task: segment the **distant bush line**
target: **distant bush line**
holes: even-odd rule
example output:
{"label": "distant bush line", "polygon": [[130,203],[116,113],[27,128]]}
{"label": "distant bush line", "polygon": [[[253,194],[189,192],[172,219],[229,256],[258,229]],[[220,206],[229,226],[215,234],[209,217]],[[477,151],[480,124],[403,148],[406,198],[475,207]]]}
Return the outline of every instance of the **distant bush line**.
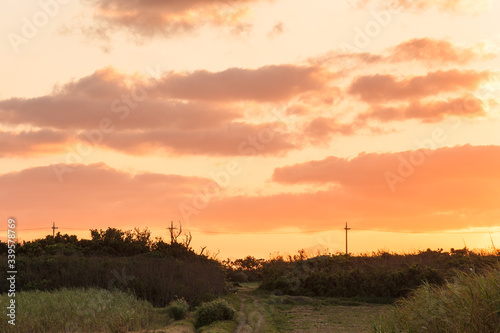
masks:
{"label": "distant bush line", "polygon": [[[262,281],[261,287],[276,294],[341,297],[357,297],[393,299],[405,296],[423,284],[441,285],[456,276],[458,272],[479,273],[499,263],[500,251],[480,252],[470,251],[466,248],[448,252],[427,250],[409,254],[400,254],[381,251],[367,255],[354,256],[341,254],[319,255],[310,259],[303,250],[293,256],[278,256],[268,260],[259,259],[249,256],[242,259],[218,261],[201,252],[197,253],[190,247],[191,237],[188,233],[182,241],[178,239],[182,232],[171,234],[170,243],[160,238],[152,240],[150,231],[137,229],[130,231],[109,228],[105,230],[91,230],[91,239],[78,240],[75,235],[56,235],[16,245],[18,279],[16,283],[17,291],[30,290],[54,290],[64,288],[100,288],[133,292],[137,297],[147,300],[155,306],[165,306],[173,300],[183,298],[193,306],[214,299],[227,291],[226,281],[233,282],[235,287],[240,282]],[[6,270],[0,270],[0,287],[7,291]],[[6,257],[7,244],[0,241],[0,255]]]}
{"label": "distant bush line", "polygon": [[[168,244],[161,239],[151,240],[149,230],[141,231],[137,229],[133,232],[110,228],[105,231],[91,230],[92,240],[78,240],[76,236],[71,236],[58,234],[54,237],[48,235],[46,238],[19,244],[16,248],[17,281],[16,286],[17,291],[38,290],[55,290],[63,288],[99,288],[113,290],[132,291],[138,298],[146,300],[158,307],[163,307],[176,298],[183,298],[192,305],[211,300],[225,293],[225,275],[221,264],[214,259],[202,254],[197,254],[189,247],[190,237],[180,244],[175,237]],[[1,270],[0,275],[0,289],[7,290],[6,270]],[[6,243],[0,243],[0,252],[4,257],[7,252]]]}
{"label": "distant bush line", "polygon": [[296,295],[341,297],[363,297],[396,298],[406,296],[413,290],[425,283],[433,285],[441,285],[456,276],[458,272],[472,272],[479,273],[493,266],[498,265],[500,250],[488,253],[478,253],[464,249],[445,252],[443,250],[433,251],[429,249],[412,254],[392,254],[380,251],[369,256],[329,255],[307,258],[302,251],[296,257],[277,257],[263,264],[262,269],[262,283],[261,288],[283,294]]}

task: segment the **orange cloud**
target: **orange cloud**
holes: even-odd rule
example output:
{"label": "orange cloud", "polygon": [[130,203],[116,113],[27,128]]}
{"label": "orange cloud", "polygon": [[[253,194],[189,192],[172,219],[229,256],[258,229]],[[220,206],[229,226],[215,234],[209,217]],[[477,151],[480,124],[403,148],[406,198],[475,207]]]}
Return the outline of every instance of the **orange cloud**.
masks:
{"label": "orange cloud", "polygon": [[234,1],[218,0],[184,0],[152,1],[130,0],[126,1],[112,0],[86,0],[95,10],[94,17],[97,27],[91,27],[96,31],[105,32],[118,28],[127,30],[141,37],[150,37],[159,35],[168,36],[189,32],[207,24],[218,26],[230,26],[240,28],[246,24],[242,20],[248,10],[249,5],[264,0],[238,0]]}
{"label": "orange cloud", "polygon": [[64,152],[64,147],[69,141],[68,135],[62,132],[58,132],[49,130],[42,130],[38,131],[28,131],[16,133],[0,131],[0,157],[42,155]]}
{"label": "orange cloud", "polygon": [[373,106],[369,112],[358,115],[358,120],[363,121],[369,119],[374,119],[382,121],[402,121],[412,119],[418,119],[426,123],[432,123],[442,121],[445,117],[456,116],[471,118],[486,116],[483,103],[480,99],[473,96],[466,96],[461,98],[449,99],[446,101],[440,101],[422,102],[416,101],[404,106],[396,107]]}
{"label": "orange cloud", "polygon": [[[207,179],[150,173],[143,173],[135,175],[112,169],[101,163],[90,165],[57,165],[31,168],[16,172],[0,175],[0,210],[16,216],[20,227],[46,225],[54,221],[60,224],[77,228],[93,228],[106,227],[113,223],[117,226],[139,226],[166,225],[167,221],[180,219],[177,204],[190,197],[196,189],[214,183]],[[56,173],[57,168],[65,168],[72,171],[64,174],[60,183]]]}
{"label": "orange cloud", "polygon": [[447,41],[430,38],[415,38],[402,43],[390,50],[390,55],[386,58],[392,62],[401,62],[418,61],[433,64],[449,64],[447,63],[463,65],[478,60],[489,59],[496,56],[493,54],[483,52],[480,48],[476,47],[464,48],[458,47]]}
{"label": "orange cloud", "polygon": [[337,120],[332,118],[318,117],[307,123],[303,131],[303,132],[310,142],[317,144],[320,143],[326,143],[334,135],[350,135],[354,134],[355,130],[357,129],[355,124],[340,124]]}
{"label": "orange cloud", "polygon": [[225,124],[240,117],[242,112],[231,107],[202,102],[195,100],[222,101],[236,101],[249,100],[269,102],[292,98],[299,94],[324,87],[327,80],[318,67],[299,67],[290,65],[264,67],[254,70],[234,68],[215,73],[204,71],[167,75],[156,81],[122,75],[111,68],[102,69],[88,76],[66,84],[54,90],[53,94],[29,99],[13,98],[0,101],[0,121],[10,125],[27,124],[34,126],[64,129],[94,129],[103,118],[108,118],[120,129],[169,128],[185,129],[208,128]]}
{"label": "orange cloud", "polygon": [[[224,126],[203,130],[184,131],[178,130],[158,130],[135,132],[124,132],[114,133],[103,141],[103,145],[108,148],[130,154],[144,155],[157,151],[161,151],[175,155],[200,155],[223,156],[251,156],[256,155],[260,156],[282,154],[298,148],[294,136],[282,130],[279,124],[272,123],[255,125],[242,123],[230,123]],[[79,137],[85,141],[85,133]]]}
{"label": "orange cloud", "polygon": [[62,129],[91,129],[98,128],[100,122],[104,119],[109,119],[117,129],[172,128],[203,128],[221,124],[239,117],[239,112],[227,108],[196,102],[183,102],[176,100],[168,100],[154,96],[155,82],[127,76],[118,73],[110,68],[106,68],[56,89],[49,95],[27,99],[13,98],[0,101],[0,122],[7,124],[16,125],[23,124],[35,126]]}
{"label": "orange cloud", "polygon": [[[468,146],[378,154],[374,153],[362,154],[352,159],[333,157],[276,169],[272,180],[285,184],[332,184],[329,190],[310,191],[306,193],[285,193],[269,196],[241,196],[216,200],[203,210],[189,217],[198,223],[209,223],[214,228],[223,228],[233,230],[267,230],[283,227],[295,227],[307,229],[327,228],[334,224],[347,221],[355,223],[359,228],[368,227],[372,228],[420,231],[454,229],[497,225],[500,212],[497,201],[500,194],[500,146],[472,146]],[[432,147],[431,139],[421,143]]]}
{"label": "orange cloud", "polygon": [[[30,168],[17,172],[0,175],[0,209],[15,213],[20,222],[26,225],[34,225],[55,220],[62,224],[85,228],[107,226],[110,221],[120,221],[120,225],[160,226],[170,219],[179,220],[190,226],[210,225],[210,230],[261,231],[285,228],[324,229],[348,220],[360,228],[368,228],[423,231],[481,227],[497,225],[500,214],[498,199],[500,192],[500,146],[473,146],[467,145],[448,148],[408,151],[397,153],[363,154],[351,159],[333,157],[276,169],[272,179],[284,185],[302,184],[321,185],[324,189],[302,193],[286,193],[264,196],[214,196],[207,203],[198,194],[210,187],[210,193],[219,188],[213,181],[202,178],[147,173],[134,175],[109,168],[103,164],[87,165],[65,165]],[[62,183],[57,180],[56,168],[70,168],[70,172],[64,174]],[[432,149],[432,139],[421,143]],[[325,189],[325,184],[331,184],[331,188]]]}
{"label": "orange cloud", "polygon": [[315,66],[305,67],[290,65],[275,65],[252,69],[231,68],[221,72],[214,73],[206,71],[196,71],[191,73],[173,74],[165,76],[159,84],[159,90],[162,95],[167,97],[192,100],[196,99],[221,101],[242,100],[265,101],[278,101],[288,99],[299,94],[320,89],[325,86],[329,78],[320,67]]}
{"label": "orange cloud", "polygon": [[[102,69],[88,76],[56,88],[52,94],[29,99],[13,98],[0,101],[0,122],[9,125],[23,125],[64,131],[69,138],[93,145],[99,145],[129,154],[144,154],[161,151],[176,155],[189,154],[230,155],[277,154],[297,148],[292,134],[287,133],[286,129],[271,122],[246,124],[242,119],[244,112],[241,105],[230,103],[241,100],[276,101],[293,97],[301,92],[321,86],[322,82],[317,77],[316,69],[283,65],[264,67],[256,70],[232,69],[218,73],[200,72],[167,75],[153,82],[137,76],[124,76],[110,68]],[[24,147],[21,136],[11,136],[17,147]],[[25,150],[23,154],[35,154],[35,151]],[[42,151],[41,146],[32,145],[33,150],[37,147]]]}
{"label": "orange cloud", "polygon": [[359,97],[364,101],[368,103],[421,98],[446,93],[468,90],[476,90],[483,83],[487,82],[493,77],[492,73],[487,71],[477,72],[472,70],[464,71],[454,69],[452,70],[431,72],[424,76],[416,76],[403,79],[398,81],[396,77],[392,75],[385,75],[381,74],[357,77],[349,88],[349,93]]}
{"label": "orange cloud", "polygon": [[[384,175],[387,170],[398,174],[397,170],[402,160],[413,161],[418,155],[422,163],[414,163],[415,175],[408,179],[400,187],[420,186],[422,182],[431,183],[442,180],[468,178],[483,178],[500,179],[500,175],[496,171],[500,165],[500,146],[473,146],[469,145],[435,149],[433,145],[429,143],[432,139],[422,141],[421,148],[427,151],[409,151],[397,153],[362,153],[353,159],[340,158],[332,156],[320,161],[312,161],[276,169],[273,175],[273,181],[286,184],[305,183],[322,183],[329,182],[351,187],[366,188],[389,189]],[[410,181],[416,178],[420,179],[417,181]]]}
{"label": "orange cloud", "polygon": [[417,62],[422,63],[428,66],[457,65],[463,65],[477,61],[493,59],[498,55],[485,51],[484,45],[480,44],[467,47],[458,46],[446,40],[431,38],[414,38],[403,42],[394,47],[389,48],[379,54],[375,54],[367,52],[356,52],[355,48],[349,50],[348,46],[344,46],[344,51],[334,50],[308,60],[312,64],[324,66],[328,65],[333,66],[338,66],[340,61],[345,68],[349,64],[350,70],[358,68],[363,65],[402,63],[409,62]]}

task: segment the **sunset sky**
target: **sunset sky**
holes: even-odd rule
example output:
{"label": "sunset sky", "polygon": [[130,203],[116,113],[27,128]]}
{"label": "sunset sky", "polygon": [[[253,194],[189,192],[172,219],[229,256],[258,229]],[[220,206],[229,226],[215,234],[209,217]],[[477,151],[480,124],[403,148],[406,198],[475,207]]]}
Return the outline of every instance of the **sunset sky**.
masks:
{"label": "sunset sky", "polygon": [[345,223],[349,222],[349,251],[355,253],[378,250],[407,251],[430,248],[477,248],[500,247],[500,29],[500,1],[476,0],[314,0],[44,0],[3,2],[0,13],[1,51],[0,76],[0,212],[3,223],[1,239],[6,240],[7,218],[16,217],[20,241],[46,236],[55,222],[61,232],[90,238],[89,229],[149,227],[155,236],[165,236],[171,220],[192,232],[195,251],[206,245],[222,259],[252,255],[266,258],[272,253],[293,253],[300,249],[345,251]]}

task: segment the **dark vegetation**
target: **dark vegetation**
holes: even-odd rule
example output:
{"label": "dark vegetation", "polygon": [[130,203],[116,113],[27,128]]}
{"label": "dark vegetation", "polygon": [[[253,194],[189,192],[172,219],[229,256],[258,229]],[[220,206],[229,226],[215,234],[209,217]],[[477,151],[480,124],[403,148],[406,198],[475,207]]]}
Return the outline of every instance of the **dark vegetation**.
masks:
{"label": "dark vegetation", "polygon": [[[55,237],[47,236],[43,239],[25,242],[16,246],[16,267],[18,271],[16,285],[17,291],[38,290],[55,290],[63,288],[99,288],[111,290],[120,290],[134,293],[138,298],[147,300],[155,306],[165,306],[175,298],[183,298],[192,305],[214,299],[225,292],[225,279],[223,267],[218,261],[203,254],[195,253],[190,246],[191,236],[187,235],[183,241],[177,241],[180,233],[172,234],[169,244],[159,237],[153,241],[148,230],[123,231],[109,227],[106,231],[91,230],[91,240],[78,240],[76,236],[62,235],[58,233]],[[0,274],[0,288],[8,291],[5,269]],[[0,243],[0,252],[4,257],[7,252],[7,244]]]}
{"label": "dark vegetation", "polygon": [[467,248],[448,252],[427,250],[411,254],[399,254],[380,252],[362,256],[352,256],[343,254],[318,256],[313,258],[308,258],[303,251],[299,251],[299,255],[275,258],[265,263],[262,268],[262,283],[261,288],[280,294],[316,296],[376,298],[380,300],[387,299],[393,299],[406,296],[413,290],[425,283],[433,285],[441,285],[456,276],[459,272],[476,273],[480,274],[491,267],[498,267],[500,251],[485,253],[470,251]]}
{"label": "dark vegetation", "polygon": [[[409,295],[411,291],[425,283],[438,286],[444,284],[461,272],[481,274],[485,270],[498,264],[500,251],[480,252],[470,251],[466,248],[448,252],[427,250],[409,254],[398,254],[381,251],[367,255],[327,254],[309,258],[303,250],[293,256],[280,256],[267,260],[250,257],[220,262],[203,253],[197,253],[190,247],[191,239],[190,233],[180,238],[182,231],[171,233],[169,243],[158,237],[153,241],[149,230],[124,231],[108,227],[107,230],[91,230],[91,239],[78,239],[73,235],[56,235],[16,245],[17,291],[38,290],[57,290],[63,288],[98,288],[131,292],[141,299],[147,300],[155,306],[162,307],[177,299],[185,299],[191,307],[215,299],[229,290],[228,281],[234,287],[243,282],[262,282],[260,287],[277,295],[325,296],[347,298],[360,298],[377,302],[387,302]],[[8,290],[5,269],[0,274],[0,288]],[[7,244],[0,241],[0,255],[6,256]]]}
{"label": "dark vegetation", "polygon": [[219,321],[233,320],[236,313],[236,311],[226,300],[222,299],[218,299],[213,301],[202,304],[197,310],[195,314],[195,327],[197,328],[209,325],[214,322]]}
{"label": "dark vegetation", "polygon": [[265,263],[265,259],[257,259],[252,256],[248,256],[244,258],[232,261],[228,259],[222,262],[226,272],[226,277],[229,282],[238,283],[262,281],[262,268]]}

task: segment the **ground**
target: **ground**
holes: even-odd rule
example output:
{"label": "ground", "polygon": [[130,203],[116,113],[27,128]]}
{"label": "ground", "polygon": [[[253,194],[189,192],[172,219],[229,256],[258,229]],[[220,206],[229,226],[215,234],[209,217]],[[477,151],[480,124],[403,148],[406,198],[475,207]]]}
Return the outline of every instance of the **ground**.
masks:
{"label": "ground", "polygon": [[[201,329],[197,333],[283,333],[287,332],[298,333],[308,333],[351,332],[356,333],[371,332],[373,320],[390,309],[390,305],[363,303],[357,301],[336,299],[298,296],[276,296],[258,289],[258,284],[248,283],[236,288],[236,292],[225,297],[238,311],[237,322],[218,322]],[[173,323],[167,327],[149,332],[162,333],[195,333],[192,317],[192,313],[189,318]]]}
{"label": "ground", "polygon": [[310,332],[354,332],[358,333],[370,332],[373,319],[387,311],[391,306],[385,305],[363,303],[345,300],[322,298],[283,296],[272,296],[256,289],[257,285],[248,284],[239,288],[237,295],[241,302],[239,318],[239,325],[236,332],[240,333],[255,332],[299,332],[303,333]]}

